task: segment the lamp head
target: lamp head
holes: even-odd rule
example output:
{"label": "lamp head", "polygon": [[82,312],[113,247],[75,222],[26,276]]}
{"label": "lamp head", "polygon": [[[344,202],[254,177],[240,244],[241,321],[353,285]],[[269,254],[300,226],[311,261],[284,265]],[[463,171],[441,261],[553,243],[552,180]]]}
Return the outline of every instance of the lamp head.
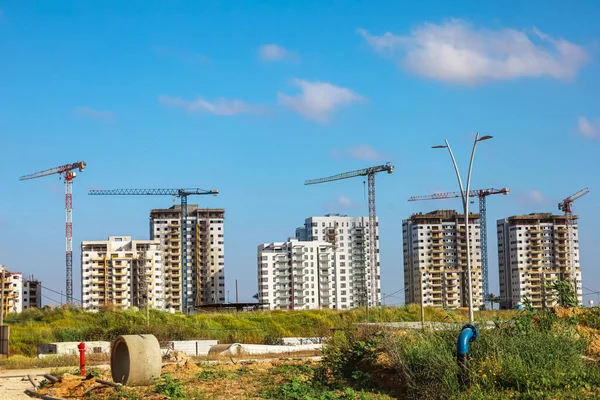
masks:
{"label": "lamp head", "polygon": [[447,146],[443,145],[439,145],[435,146],[432,146],[433,149],[447,148]]}
{"label": "lamp head", "polygon": [[478,139],[478,141],[482,141],[490,139],[494,138],[492,137],[494,136],[487,135],[485,136],[483,136]]}

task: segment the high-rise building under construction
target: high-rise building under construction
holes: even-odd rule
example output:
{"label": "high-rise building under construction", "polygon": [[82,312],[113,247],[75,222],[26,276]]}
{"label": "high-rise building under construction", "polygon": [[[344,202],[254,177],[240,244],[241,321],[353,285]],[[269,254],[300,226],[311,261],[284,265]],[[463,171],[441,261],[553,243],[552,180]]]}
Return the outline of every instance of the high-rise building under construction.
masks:
{"label": "high-rise building under construction", "polygon": [[557,301],[555,294],[549,287],[558,280],[566,280],[576,289],[578,303],[582,303],[582,285],[579,255],[578,217],[573,214],[571,230],[566,216],[547,213],[534,213],[527,215],[512,216],[497,221],[499,275],[501,308],[516,308],[527,300],[534,308],[552,307]]}
{"label": "high-rise building under construction", "polygon": [[150,238],[159,242],[159,246],[162,251],[165,276],[164,289],[165,306],[167,310],[188,312],[196,306],[223,303],[225,299],[224,250],[224,209],[201,208],[190,203],[187,207],[188,215],[186,223],[187,241],[186,265],[182,268],[182,248],[181,205],[176,205],[166,209],[153,209],[150,214]]}
{"label": "high-rise building under construction", "polygon": [[[296,228],[296,238],[301,241],[316,241],[327,242],[333,246],[333,267],[331,301],[329,308],[346,309],[368,306],[372,307],[380,305],[381,297],[379,251],[378,220],[375,219],[376,226],[369,227],[369,216],[351,216],[336,214],[328,214],[324,216],[314,216],[305,219],[304,227]],[[371,253],[369,237],[370,229],[375,229],[375,249]],[[374,254],[375,259],[371,260],[370,254]]]}
{"label": "high-rise building under construction", "polygon": [[129,236],[110,236],[106,241],[83,241],[81,245],[81,262],[82,308],[89,311],[97,311],[103,306],[108,306],[125,309],[131,307],[165,309],[163,286],[164,278],[161,253],[158,241],[146,240],[134,240]]}
{"label": "high-rise building under construction", "polygon": [[[415,303],[430,307],[449,308],[468,307],[467,248],[464,215],[452,210],[439,210],[426,213],[414,214],[403,222],[403,245],[405,304]],[[474,307],[478,308],[483,305],[483,282],[481,256],[481,234],[479,214],[469,213],[469,228],[472,294]]]}

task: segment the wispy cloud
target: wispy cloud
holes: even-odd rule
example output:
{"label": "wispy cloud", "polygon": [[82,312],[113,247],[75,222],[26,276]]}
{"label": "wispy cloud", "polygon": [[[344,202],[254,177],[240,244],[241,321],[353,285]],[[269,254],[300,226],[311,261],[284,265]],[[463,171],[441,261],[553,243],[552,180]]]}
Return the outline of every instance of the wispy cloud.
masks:
{"label": "wispy cloud", "polygon": [[522,193],[519,197],[522,203],[526,205],[545,205],[551,203],[551,200],[544,196],[542,192],[538,190],[527,190]]}
{"label": "wispy cloud", "polygon": [[372,146],[364,144],[365,145],[359,145],[352,147],[348,149],[348,154],[353,158],[360,160],[375,161],[383,159],[383,154],[380,152],[375,150]]}
{"label": "wispy cloud", "polygon": [[86,106],[82,106],[75,109],[75,115],[79,116],[93,119],[106,122],[112,121],[114,118],[114,113],[112,112],[94,109]]}
{"label": "wispy cloud", "polygon": [[385,153],[376,150],[370,145],[364,144],[349,147],[341,151],[337,149],[331,149],[330,154],[335,158],[342,159],[340,158],[348,157],[359,160],[372,161],[377,161],[381,160],[385,158]]}
{"label": "wispy cloud", "polygon": [[410,35],[405,36],[395,35],[389,32],[379,36],[372,35],[364,29],[358,29],[357,33],[362,36],[375,51],[398,59],[403,68],[415,74],[443,81],[464,84],[469,84],[512,79],[524,77],[539,77],[546,76],[558,79],[568,79],[574,77],[587,62],[589,58],[587,51],[581,46],[562,39],[555,39],[534,28],[528,32],[511,29],[476,29],[464,21],[457,19],[453,19],[440,24],[426,23],[413,30]]}
{"label": "wispy cloud", "polygon": [[596,138],[600,137],[600,120],[590,121],[586,116],[580,116],[578,119],[578,133],[583,136],[589,138]]}
{"label": "wispy cloud", "polygon": [[163,96],[159,96],[158,100],[160,104],[170,107],[180,108],[189,113],[209,113],[221,116],[231,116],[241,114],[263,114],[267,110],[263,107],[250,105],[241,100],[235,99],[230,100],[221,98],[211,102],[200,97],[191,101],[187,101],[177,97]]}
{"label": "wispy cloud", "polygon": [[344,195],[339,195],[334,199],[326,204],[325,203],[324,209],[329,212],[337,212],[341,210],[346,210],[364,206],[359,202],[355,201]]}
{"label": "wispy cloud", "polygon": [[154,46],[154,52],[159,55],[172,57],[186,63],[193,64],[207,64],[211,62],[211,59],[207,56],[203,54],[198,53],[194,53],[182,50],[175,49],[163,46]]}
{"label": "wispy cloud", "polygon": [[301,90],[301,94],[294,96],[290,96],[282,93],[278,93],[278,103],[282,106],[293,110],[301,114],[308,119],[322,123],[326,123],[330,121],[333,113],[339,108],[365,99],[350,89],[336,86],[326,82],[311,82],[299,79],[293,79],[292,84]]}
{"label": "wispy cloud", "polygon": [[53,194],[64,194],[65,192],[64,186],[57,183],[49,183],[44,186],[44,189],[49,192]]}
{"label": "wispy cloud", "polygon": [[300,57],[297,53],[293,52],[275,44],[267,44],[259,47],[259,59],[264,62],[283,61],[299,61]]}

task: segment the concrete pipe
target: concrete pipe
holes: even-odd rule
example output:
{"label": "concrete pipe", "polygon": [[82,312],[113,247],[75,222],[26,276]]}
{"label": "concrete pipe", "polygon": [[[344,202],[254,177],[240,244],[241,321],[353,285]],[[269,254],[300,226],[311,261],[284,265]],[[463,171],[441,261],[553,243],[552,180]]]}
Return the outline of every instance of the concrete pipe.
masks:
{"label": "concrete pipe", "polygon": [[147,335],[124,335],[117,337],[112,346],[111,353],[111,368],[112,378],[115,383],[120,383],[125,385],[136,386],[148,385],[152,383],[160,377],[162,360],[159,342],[154,335],[145,334]]}

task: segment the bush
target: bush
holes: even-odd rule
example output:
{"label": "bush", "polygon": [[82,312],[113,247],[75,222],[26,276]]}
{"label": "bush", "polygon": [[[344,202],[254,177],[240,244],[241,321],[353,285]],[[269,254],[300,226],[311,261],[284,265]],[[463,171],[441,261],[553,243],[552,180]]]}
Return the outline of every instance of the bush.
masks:
{"label": "bush", "polygon": [[371,384],[381,388],[390,388],[401,397],[409,399],[447,399],[451,398],[490,399],[507,397],[511,393],[518,398],[552,398],[567,393],[577,398],[600,387],[600,373],[597,365],[584,358],[587,342],[577,334],[570,320],[560,320],[549,313],[531,313],[523,313],[511,323],[492,329],[481,329],[478,340],[469,346],[469,370],[471,377],[471,387],[468,396],[459,383],[459,372],[456,359],[456,342],[459,334],[458,330],[428,331],[411,331],[406,333],[358,334],[349,331],[336,333],[325,350],[324,362],[331,372],[339,377],[347,378],[358,384]]}
{"label": "bush", "polygon": [[172,399],[182,399],[186,398],[183,388],[183,383],[179,379],[175,379],[168,375],[163,375],[160,382],[156,384],[154,392],[160,394],[167,396],[167,398]]}

